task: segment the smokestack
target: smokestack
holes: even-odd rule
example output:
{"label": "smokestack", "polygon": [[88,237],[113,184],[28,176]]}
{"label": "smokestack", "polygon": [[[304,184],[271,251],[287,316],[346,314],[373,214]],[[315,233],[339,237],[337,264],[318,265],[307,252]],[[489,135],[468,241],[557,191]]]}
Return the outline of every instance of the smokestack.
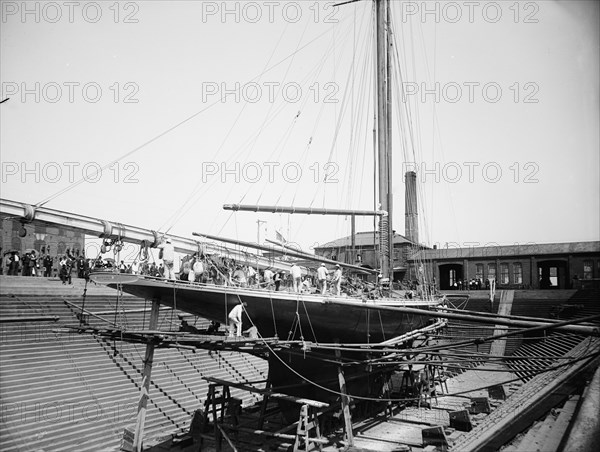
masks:
{"label": "smokestack", "polygon": [[416,172],[412,171],[405,172],[405,237],[410,241],[416,244],[419,244],[418,221],[418,212],[416,187]]}

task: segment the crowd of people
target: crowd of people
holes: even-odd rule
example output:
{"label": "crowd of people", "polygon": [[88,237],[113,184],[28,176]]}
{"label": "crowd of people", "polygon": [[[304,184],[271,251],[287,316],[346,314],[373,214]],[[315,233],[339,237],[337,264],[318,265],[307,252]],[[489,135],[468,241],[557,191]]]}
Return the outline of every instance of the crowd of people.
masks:
{"label": "crowd of people", "polygon": [[0,274],[5,273],[10,276],[45,277],[59,277],[64,284],[72,284],[72,276],[74,272],[78,278],[87,278],[91,267],[91,260],[86,258],[81,254],[72,255],[68,248],[65,253],[66,254],[53,256],[48,253],[31,250],[22,254],[18,251],[13,250],[2,254],[2,264],[0,270]]}
{"label": "crowd of people", "polygon": [[[159,246],[159,263],[144,261],[125,264],[122,260],[118,266],[121,273],[132,273],[167,279],[187,282],[230,286],[302,293],[327,293],[329,288],[330,293],[341,296],[343,281],[350,283],[343,275],[340,265],[336,265],[332,271],[328,270],[324,263],[317,269],[303,269],[295,263],[291,265],[290,271],[282,271],[271,268],[261,269],[246,262],[242,263],[228,257],[215,254],[210,255],[200,251],[183,257],[180,262],[179,271],[175,271],[175,254],[174,247],[170,239],[165,239]],[[354,283],[359,284],[358,278]]]}
{"label": "crowd of people", "polygon": [[464,290],[480,290],[484,288],[489,290],[489,283],[488,279],[484,284],[481,278],[472,278],[468,281],[463,281],[460,279],[452,283],[452,289],[461,291]]}
{"label": "crowd of people", "polygon": [[[159,246],[158,261],[150,262],[149,258],[143,259],[136,258],[133,262],[118,261],[100,256],[95,259],[90,259],[79,253],[73,255],[68,249],[64,255],[53,256],[32,250],[21,255],[16,251],[4,253],[1,274],[31,276],[59,277],[63,284],[71,284],[73,276],[87,279],[91,270],[114,270],[122,273],[137,274],[159,278],[197,283],[312,294],[353,295],[364,295],[370,298],[377,296],[376,292],[381,289],[378,284],[368,283],[354,275],[344,275],[341,267],[338,263],[330,271],[324,263],[315,268],[301,268],[297,263],[292,263],[289,272],[271,268],[261,269],[246,262],[239,262],[232,258],[215,254],[206,254],[200,251],[183,257],[179,263],[178,273],[175,269],[176,254],[171,240],[166,239]],[[419,293],[418,288],[413,292]]]}

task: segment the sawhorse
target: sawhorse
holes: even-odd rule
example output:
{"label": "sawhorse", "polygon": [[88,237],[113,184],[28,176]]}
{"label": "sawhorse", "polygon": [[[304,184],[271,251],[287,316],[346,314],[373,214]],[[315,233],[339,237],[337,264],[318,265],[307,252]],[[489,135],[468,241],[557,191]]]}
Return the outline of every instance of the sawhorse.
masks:
{"label": "sawhorse", "polygon": [[[304,403],[300,410],[300,416],[296,432],[296,436],[293,450],[294,452],[303,451],[308,451],[312,449],[311,444],[316,444],[319,450],[322,451],[322,443],[315,440],[321,440],[320,430],[318,416],[316,412],[316,408]],[[314,438],[310,436],[310,431],[314,429],[316,434]]]}

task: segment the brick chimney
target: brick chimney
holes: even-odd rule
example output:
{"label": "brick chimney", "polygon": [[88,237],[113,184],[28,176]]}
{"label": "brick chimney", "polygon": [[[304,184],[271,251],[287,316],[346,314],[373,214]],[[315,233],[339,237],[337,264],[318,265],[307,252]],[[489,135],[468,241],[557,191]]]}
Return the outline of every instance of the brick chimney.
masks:
{"label": "brick chimney", "polygon": [[416,182],[416,172],[412,171],[405,172],[405,237],[412,242],[416,244],[419,244],[418,220],[418,216],[417,195],[416,191],[417,187]]}

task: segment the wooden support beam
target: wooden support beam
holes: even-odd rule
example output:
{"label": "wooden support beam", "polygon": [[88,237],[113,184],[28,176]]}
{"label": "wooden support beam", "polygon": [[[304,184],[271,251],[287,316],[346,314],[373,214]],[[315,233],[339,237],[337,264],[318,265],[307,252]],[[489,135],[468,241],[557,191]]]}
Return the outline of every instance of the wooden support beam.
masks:
{"label": "wooden support beam", "polygon": [[0,316],[0,323],[8,323],[29,322],[55,322],[61,319],[57,316]]}
{"label": "wooden support beam", "polygon": [[217,378],[204,376],[203,379],[209,382],[237,388],[250,392],[262,394],[267,393],[270,397],[288,401],[321,409],[329,407],[328,403],[313,400],[304,398],[300,398],[285,394],[271,392],[266,390],[262,390],[254,387],[239,383],[231,382]]}
{"label": "wooden support beam", "polygon": [[[570,426],[573,417],[576,411],[579,401],[579,396],[576,395],[566,402],[552,426],[548,435],[543,442],[539,449],[548,452],[556,452],[559,448],[561,442]],[[574,449],[560,449],[563,450],[567,450],[571,451]],[[598,432],[596,432],[596,436],[598,436]]]}
{"label": "wooden support beam", "polygon": [[[343,370],[341,364],[338,367],[338,377],[341,395],[341,403],[344,420],[345,432],[345,440],[349,446],[354,446],[354,438],[351,415],[350,410],[350,399],[347,394],[346,385]],[[341,353],[339,349],[336,349],[335,353],[338,360],[341,356]]]}
{"label": "wooden support beam", "polygon": [[[271,432],[260,429],[254,429],[243,427],[237,427],[233,425],[229,424],[223,424],[222,427],[227,429],[236,430],[240,432],[281,439],[295,441],[296,435],[275,432]],[[311,438],[311,442],[322,444],[324,445],[329,444],[328,440],[324,438]]]}
{"label": "wooden support beam", "polygon": [[263,394],[263,399],[261,403],[260,415],[257,426],[259,430],[262,430],[264,425],[264,419],[266,415],[266,412],[268,404],[269,393],[271,390],[272,385],[271,380],[271,368],[269,368],[266,385],[265,386],[265,391],[268,391]]}
{"label": "wooden support beam", "polygon": [[[148,399],[155,346],[155,340],[152,339],[147,342],[145,356],[143,364],[142,385],[141,392],[138,404],[138,411],[135,431],[134,448],[135,452],[142,452],[142,444],[144,432],[145,419]],[[156,329],[158,325],[159,309],[160,305],[159,301],[153,300],[151,313],[149,323],[149,329]]]}
{"label": "wooden support beam", "polygon": [[278,213],[301,214],[312,214],[345,216],[349,215],[368,216],[386,216],[387,212],[380,210],[373,211],[371,210],[359,210],[341,209],[327,208],[305,207],[295,207],[259,205],[227,204],[223,204],[223,210],[258,212]]}
{"label": "wooden support beam", "polygon": [[225,439],[229,445],[232,449],[233,452],[237,452],[237,448],[234,445],[231,440],[228,436],[224,431],[222,427],[217,423],[215,425],[217,426],[220,432],[220,433]]}
{"label": "wooden support beam", "polygon": [[597,411],[600,404],[600,367],[597,367],[593,376],[588,382],[588,384],[583,394],[581,407],[577,412],[569,436],[566,441],[563,450],[582,452],[592,450],[600,444],[600,418]]}

